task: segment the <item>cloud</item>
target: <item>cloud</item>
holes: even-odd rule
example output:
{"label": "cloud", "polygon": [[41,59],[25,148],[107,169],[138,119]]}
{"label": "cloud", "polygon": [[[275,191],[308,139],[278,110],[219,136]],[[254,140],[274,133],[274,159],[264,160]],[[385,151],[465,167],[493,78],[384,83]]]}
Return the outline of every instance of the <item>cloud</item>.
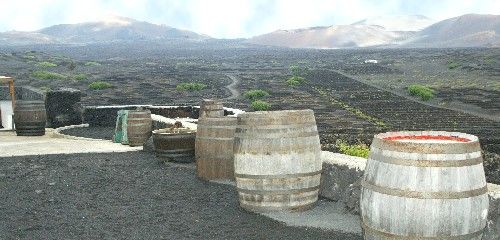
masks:
{"label": "cloud", "polygon": [[0,16],[0,31],[15,30],[31,31],[56,24],[94,21],[106,15],[113,14],[189,30],[221,38],[248,37],[280,29],[289,29],[314,26],[325,26],[339,24],[349,24],[370,17],[388,15],[404,15],[415,14],[424,15],[436,20],[441,20],[469,13],[492,14],[500,14],[500,1],[494,0],[443,0],[439,1],[429,0],[386,0],[382,1],[368,0],[217,0],[90,0],[83,1],[71,0],[0,0],[0,8],[3,12]]}

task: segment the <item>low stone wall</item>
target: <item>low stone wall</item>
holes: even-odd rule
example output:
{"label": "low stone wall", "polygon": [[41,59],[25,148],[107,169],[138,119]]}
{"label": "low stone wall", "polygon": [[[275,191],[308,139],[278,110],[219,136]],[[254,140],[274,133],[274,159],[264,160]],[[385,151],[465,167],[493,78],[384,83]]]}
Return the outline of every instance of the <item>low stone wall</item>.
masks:
{"label": "low stone wall", "polygon": [[[45,101],[45,93],[42,91],[36,88],[28,86],[15,86],[15,94],[16,100],[38,100]],[[8,86],[1,86],[0,89],[0,100],[11,100],[11,98]]]}
{"label": "low stone wall", "polygon": [[[341,154],[322,151],[323,170],[321,180],[320,196],[335,201],[339,201],[345,204],[346,209],[349,213],[360,215],[359,203],[361,184],[360,184],[364,171],[367,159],[349,156]],[[490,203],[488,219],[488,224],[483,239],[491,240],[496,239],[500,239],[500,185],[488,184]]]}
{"label": "low stone wall", "polygon": [[69,88],[64,88],[48,92],[46,95],[46,104],[47,119],[48,127],[55,128],[72,125],[77,125],[82,123],[82,110],[81,99],[82,95],[81,91],[75,89]]}

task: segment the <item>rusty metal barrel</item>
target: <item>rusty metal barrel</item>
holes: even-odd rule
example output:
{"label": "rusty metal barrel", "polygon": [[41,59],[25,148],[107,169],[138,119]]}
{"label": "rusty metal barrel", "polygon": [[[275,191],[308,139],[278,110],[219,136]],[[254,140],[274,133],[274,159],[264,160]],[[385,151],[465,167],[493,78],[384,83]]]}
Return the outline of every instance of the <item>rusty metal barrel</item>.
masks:
{"label": "rusty metal barrel", "polygon": [[127,133],[128,141],[130,146],[142,146],[147,140],[151,136],[152,128],[152,123],[151,114],[150,110],[131,110],[128,112],[127,129]]}
{"label": "rusty metal barrel", "polygon": [[224,115],[223,105],[220,101],[211,99],[203,99],[203,101],[201,102],[199,114],[199,119],[204,118],[214,118],[223,117]]}
{"label": "rusty metal barrel", "polygon": [[317,203],[322,165],[320,154],[320,142],[313,110],[288,110],[286,111],[258,112],[244,113],[239,115],[234,141],[234,148],[235,176],[240,205],[244,209],[255,212],[288,211],[300,211],[312,208]]}
{"label": "rusty metal barrel", "polygon": [[392,132],[379,134],[374,137],[362,182],[360,205],[365,239],[481,239],[486,224],[489,201],[480,145],[477,137],[469,134],[451,132],[431,131],[422,132]]}
{"label": "rusty metal barrel", "polygon": [[153,139],[154,149],[156,157],[162,160],[167,161],[180,162],[185,163],[194,162],[195,143],[196,131],[190,129],[184,128],[179,128],[177,129],[162,129],[153,131]]}
{"label": "rusty metal barrel", "polygon": [[233,117],[222,117],[220,118],[203,118],[198,121],[196,140],[196,149],[195,153],[196,157],[197,172],[197,176],[203,179],[209,180],[214,179],[234,179],[234,160],[233,147],[235,128],[236,130],[237,119]]}
{"label": "rusty metal barrel", "polygon": [[44,101],[17,101],[15,106],[14,115],[14,120],[16,131],[17,136],[41,136],[45,134],[46,118],[47,120],[45,105]]}

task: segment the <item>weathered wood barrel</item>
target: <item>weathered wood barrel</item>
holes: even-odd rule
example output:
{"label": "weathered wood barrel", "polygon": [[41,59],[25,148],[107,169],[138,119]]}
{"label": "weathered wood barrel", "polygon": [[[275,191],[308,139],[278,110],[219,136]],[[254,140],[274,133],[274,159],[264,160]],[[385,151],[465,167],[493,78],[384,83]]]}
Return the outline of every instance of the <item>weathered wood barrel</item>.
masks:
{"label": "weathered wood barrel", "polygon": [[224,115],[223,105],[220,101],[211,99],[203,99],[200,106],[199,119],[204,118],[216,118],[223,117]]}
{"label": "weathered wood barrel", "polygon": [[198,121],[196,140],[196,149],[195,153],[196,157],[197,172],[197,176],[203,179],[209,180],[212,179],[234,179],[234,160],[233,147],[235,128],[236,130],[237,119],[233,117],[222,117],[220,118],[203,118]]}
{"label": "weathered wood barrel", "polygon": [[365,239],[481,239],[486,223],[489,202],[480,145],[477,137],[470,134],[433,131],[427,132],[392,132],[375,135],[371,149],[363,177],[360,204]]}
{"label": "weathered wood barrel", "polygon": [[179,129],[172,130],[168,129],[162,129],[153,131],[153,141],[155,153],[156,157],[162,160],[167,161],[180,162],[185,163],[194,162],[195,144],[196,131],[190,129],[183,128]]}
{"label": "weathered wood barrel", "polygon": [[312,208],[317,201],[318,196],[322,163],[320,157],[320,143],[313,110],[288,110],[286,111],[260,112],[243,113],[238,116],[238,123],[235,134],[234,145],[235,176],[240,205],[244,209],[255,212],[286,211],[300,211]]}
{"label": "weathered wood barrel", "polygon": [[147,140],[151,136],[152,128],[152,123],[151,114],[150,110],[131,110],[128,112],[127,129],[127,136],[130,146],[142,146]]}
{"label": "weathered wood barrel", "polygon": [[14,112],[14,120],[16,131],[17,136],[41,136],[45,134],[46,118],[47,120],[45,105],[44,101],[17,101]]}

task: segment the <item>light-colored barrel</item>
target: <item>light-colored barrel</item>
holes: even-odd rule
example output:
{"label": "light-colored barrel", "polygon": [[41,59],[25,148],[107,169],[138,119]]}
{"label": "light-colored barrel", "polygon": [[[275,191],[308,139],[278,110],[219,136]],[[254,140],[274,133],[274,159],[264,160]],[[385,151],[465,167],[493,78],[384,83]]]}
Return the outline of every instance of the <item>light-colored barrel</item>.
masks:
{"label": "light-colored barrel", "polygon": [[216,118],[223,117],[224,115],[223,105],[220,101],[211,99],[205,99],[201,102],[200,106],[199,119],[206,118]]}
{"label": "light-colored barrel", "polygon": [[131,110],[128,112],[127,129],[127,135],[130,146],[142,146],[147,140],[151,136],[152,130],[152,123],[151,114],[150,110]]}
{"label": "light-colored barrel", "polygon": [[235,128],[236,130],[237,119],[233,117],[223,117],[219,118],[203,118],[198,121],[196,140],[196,153],[197,176],[203,179],[209,180],[214,179],[234,179],[234,160],[233,147]]}
{"label": "light-colored barrel", "polygon": [[45,134],[46,116],[46,112],[45,105],[44,101],[17,101],[16,106],[14,112],[14,121],[16,129],[16,134],[19,136],[41,136]]}
{"label": "light-colored barrel", "polygon": [[284,211],[299,211],[311,208],[317,203],[322,165],[320,157],[320,143],[313,110],[288,110],[285,111],[243,113],[239,115],[234,142],[235,177],[241,207],[247,210],[257,212]]}
{"label": "light-colored barrel", "polygon": [[162,129],[153,131],[153,141],[155,153],[156,157],[162,160],[167,161],[180,162],[185,163],[194,162],[194,152],[196,131],[188,129],[182,128],[184,129],[176,129],[172,130],[168,129]]}
{"label": "light-colored barrel", "polygon": [[430,131],[428,132],[393,132],[376,135],[371,146],[370,154],[363,178],[360,203],[365,239],[481,239],[486,223],[488,208],[488,196],[480,146],[477,136],[460,133]]}

